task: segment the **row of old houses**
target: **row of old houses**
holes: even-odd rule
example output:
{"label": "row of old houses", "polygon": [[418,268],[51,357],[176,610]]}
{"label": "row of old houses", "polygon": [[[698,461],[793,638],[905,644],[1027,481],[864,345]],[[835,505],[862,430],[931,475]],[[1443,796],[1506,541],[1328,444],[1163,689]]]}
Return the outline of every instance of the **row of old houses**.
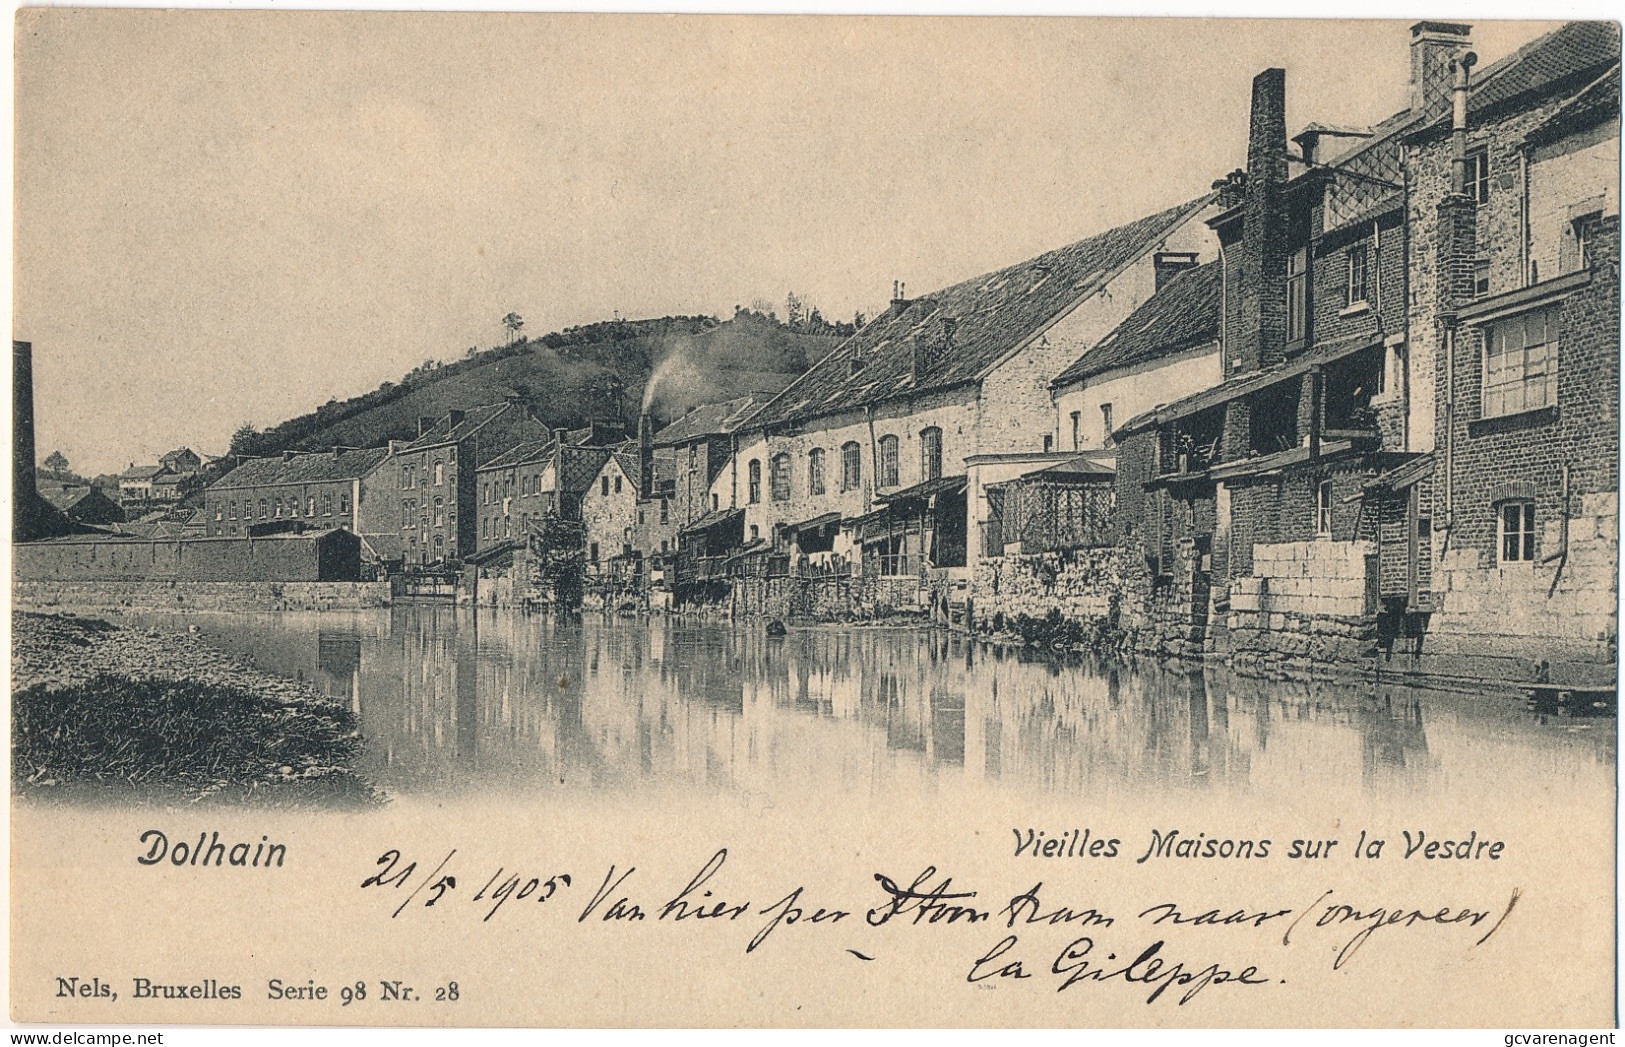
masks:
{"label": "row of old houses", "polygon": [[544,566],[561,549],[585,564],[585,599],[616,607],[666,606],[819,618],[923,612],[968,628],[1064,638],[1089,635],[1168,655],[1221,656],[1260,667],[1327,663],[1477,677],[1613,680],[1617,641],[1619,369],[1619,34],[1613,23],[1571,22],[1488,67],[1476,63],[1468,25],[1427,21],[1411,26],[1408,106],[1370,127],[1309,124],[1288,140],[1286,72],[1268,69],[1253,79],[1245,168],[1198,182],[1183,203],[1002,269],[912,299],[898,283],[888,308],[780,392],[701,406],[659,428],[550,430],[517,398],[421,420],[415,440],[246,462],[204,491],[201,525],[211,540],[340,529],[359,536],[365,559],[394,574],[436,575],[482,603],[552,599]]}
{"label": "row of old houses", "polygon": [[1476,63],[1467,24],[1422,21],[1411,28],[1409,106],[1369,128],[1311,124],[1288,140],[1286,72],[1268,69],[1254,79],[1246,164],[1188,202],[1022,263],[911,300],[899,290],[885,312],[765,404],[717,405],[674,463],[682,525],[673,584],[678,602],[793,613],[926,608],[986,630],[1055,619],[1132,636],[1138,646],[1175,655],[1222,654],[1252,664],[1339,662],[1460,675],[1613,680],[1617,640],[1619,35],[1612,23],[1569,23],[1488,67]]}

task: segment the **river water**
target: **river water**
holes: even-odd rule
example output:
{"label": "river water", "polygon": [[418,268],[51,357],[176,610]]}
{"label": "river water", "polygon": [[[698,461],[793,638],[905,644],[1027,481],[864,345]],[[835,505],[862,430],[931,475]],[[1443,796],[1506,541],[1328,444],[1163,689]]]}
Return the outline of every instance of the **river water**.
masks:
{"label": "river water", "polygon": [[690,789],[817,803],[940,790],[996,802],[1029,795],[1207,803],[1305,796],[1321,807],[1349,799],[1406,804],[1447,798],[1467,807],[1504,800],[1509,784],[1532,795],[1555,794],[1591,810],[1611,807],[1616,755],[1614,720],[1536,715],[1517,696],[1430,691],[1396,683],[1286,683],[1097,658],[1007,649],[929,630],[817,627],[769,638],[758,625],[587,617],[584,621],[421,604],[366,612],[129,615],[129,624],[178,629],[197,624],[212,643],[270,670],[307,681],[352,705],[367,739],[362,769],[392,796],[432,799],[495,793],[527,798],[562,789],[625,794]]}

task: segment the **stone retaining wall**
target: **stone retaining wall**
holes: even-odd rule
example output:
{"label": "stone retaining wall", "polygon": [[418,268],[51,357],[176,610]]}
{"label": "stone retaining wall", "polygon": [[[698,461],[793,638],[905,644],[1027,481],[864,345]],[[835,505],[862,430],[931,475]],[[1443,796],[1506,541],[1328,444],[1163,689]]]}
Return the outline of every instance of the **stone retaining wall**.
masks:
{"label": "stone retaining wall", "polygon": [[356,609],[389,606],[391,599],[389,582],[269,582],[15,581],[12,592],[15,605],[28,608],[77,607],[123,607],[170,610],[248,611]]}

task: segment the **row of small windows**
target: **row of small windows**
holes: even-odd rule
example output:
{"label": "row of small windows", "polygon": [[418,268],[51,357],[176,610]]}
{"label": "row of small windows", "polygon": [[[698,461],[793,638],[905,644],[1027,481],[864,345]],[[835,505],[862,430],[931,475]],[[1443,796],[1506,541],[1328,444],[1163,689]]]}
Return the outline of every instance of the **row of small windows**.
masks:
{"label": "row of small windows", "polygon": [[[920,466],[921,482],[940,478],[942,470],[942,434],[940,428],[930,427],[920,432],[921,453]],[[878,440],[878,486],[884,488],[900,486],[899,438],[889,434]],[[782,452],[769,459],[769,493],[772,500],[783,501],[792,497],[792,463],[790,454]],[[861,444],[850,440],[841,447],[840,491],[850,491],[859,488],[862,482],[862,461]],[[807,453],[807,493],[814,496],[826,494],[825,450],[815,447]],[[752,459],[747,465],[747,496],[750,503],[760,502],[762,494],[761,461]]]}
{"label": "row of small windows", "polygon": [[[419,519],[419,503],[415,500],[403,500],[402,509],[401,526],[406,529],[411,529],[414,521]],[[432,521],[434,526],[439,527],[445,526],[447,518],[443,499],[436,497],[433,503]],[[429,523],[428,507],[425,503],[422,523]]]}
{"label": "row of small windows", "polygon": [[[258,519],[295,518],[301,517],[332,516],[334,511],[332,492],[323,492],[318,515],[318,498],[311,494],[303,502],[305,512],[301,513],[301,499],[296,496],[260,498],[257,503],[251,498],[241,503],[241,518],[247,520],[256,519],[256,505]],[[215,521],[239,519],[239,503],[235,501],[215,505],[214,516]],[[338,500],[338,512],[342,515],[350,512],[350,500],[348,495],[341,495]]]}
{"label": "row of small windows", "polygon": [[[435,460],[432,464],[432,482],[431,477],[430,466],[426,465],[420,470],[409,464],[402,465],[400,471],[400,488],[404,490],[420,486],[419,480],[421,475],[421,486],[443,486],[447,481],[446,462]],[[448,457],[453,464],[456,460],[455,448],[450,448]]]}

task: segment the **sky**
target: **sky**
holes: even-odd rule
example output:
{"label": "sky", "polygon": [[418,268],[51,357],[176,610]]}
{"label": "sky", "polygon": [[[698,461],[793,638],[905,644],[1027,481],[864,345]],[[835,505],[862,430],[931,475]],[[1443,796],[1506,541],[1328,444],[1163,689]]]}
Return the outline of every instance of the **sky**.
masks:
{"label": "sky", "polygon": [[[1287,68],[1289,135],[1307,123],[1372,124],[1406,105],[1408,21],[681,16],[30,9],[17,17],[13,337],[33,342],[38,453],[60,450],[85,475],[119,470],[180,446],[220,454],[243,422],[263,427],[394,380],[426,359],[449,360],[507,340],[499,319],[516,310],[532,335],[606,318],[732,312],[735,306],[797,295],[836,319],[883,309],[896,279],[916,295],[1035,255],[1204,193],[1214,179],[1243,164],[1250,78],[1264,67]],[[1540,34],[1549,23],[1478,22],[1473,44],[1486,64]]]}

